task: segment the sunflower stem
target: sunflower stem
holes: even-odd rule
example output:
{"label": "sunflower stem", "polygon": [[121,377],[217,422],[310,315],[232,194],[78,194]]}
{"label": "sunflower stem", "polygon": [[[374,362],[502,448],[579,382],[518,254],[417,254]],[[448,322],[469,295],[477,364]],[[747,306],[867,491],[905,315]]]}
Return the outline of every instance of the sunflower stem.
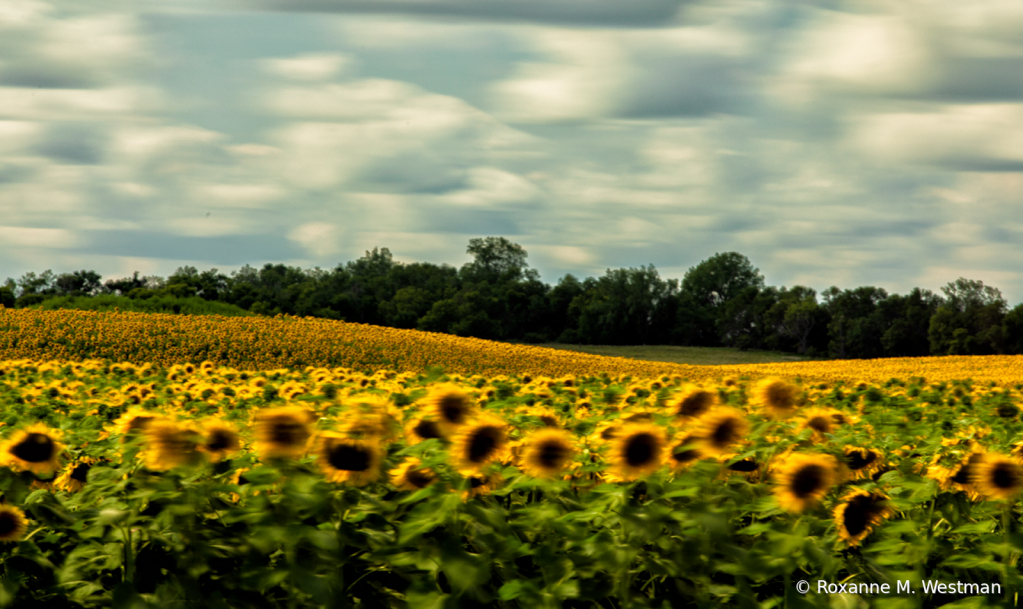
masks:
{"label": "sunflower stem", "polygon": [[134,560],[132,544],[131,524],[123,527],[122,532],[125,550],[125,581],[129,583],[133,582],[134,572]]}

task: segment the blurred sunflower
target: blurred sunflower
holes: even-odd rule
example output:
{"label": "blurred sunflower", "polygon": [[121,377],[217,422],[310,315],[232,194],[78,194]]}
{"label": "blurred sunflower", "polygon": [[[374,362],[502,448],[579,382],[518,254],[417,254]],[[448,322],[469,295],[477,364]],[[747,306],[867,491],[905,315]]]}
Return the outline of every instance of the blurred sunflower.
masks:
{"label": "blurred sunflower", "polygon": [[714,392],[704,389],[692,384],[686,384],[669,404],[670,410],[673,415],[680,418],[689,419],[700,417],[716,406],[718,402],[718,395]]}
{"label": "blurred sunflower", "polygon": [[84,486],[87,481],[88,473],[91,469],[99,460],[92,457],[85,456],[78,459],[63,471],[54,481],[54,486],[59,489],[69,492],[78,492]]}
{"label": "blurred sunflower", "polygon": [[704,453],[712,456],[724,453],[733,445],[746,437],[749,431],[749,425],[741,411],[728,407],[719,407],[709,412],[696,421],[693,436],[701,439],[699,447]]}
{"label": "blurred sunflower", "polygon": [[14,433],[10,439],[0,449],[0,463],[17,470],[28,471],[45,476],[53,473],[61,467],[61,454],[64,447],[59,441],[61,436],[59,431],[49,429],[44,423],[36,423]]}
{"label": "blurred sunflower", "polygon": [[412,420],[404,427],[406,443],[410,446],[417,444],[428,439],[443,439],[440,426],[434,421],[426,418],[420,417]]}
{"label": "blurred sunflower", "polygon": [[202,439],[201,433],[189,425],[169,420],[158,420],[147,425],[144,432],[146,441],[145,449],[140,456],[144,458],[147,469],[158,471],[165,471],[178,467],[187,467],[196,465],[200,462],[202,455],[199,449]]}
{"label": "blurred sunflower", "polygon": [[452,383],[443,383],[432,388],[425,399],[427,405],[435,416],[443,434],[447,436],[469,421],[473,412],[473,406],[470,396],[458,386]]}
{"label": "blurred sunflower", "polygon": [[469,475],[464,482],[464,489],[461,494],[462,501],[465,501],[472,497],[489,494],[502,479],[496,472],[487,474],[480,473]]}
{"label": "blurred sunflower", "polygon": [[895,512],[888,504],[887,497],[880,492],[870,492],[860,488],[854,488],[842,498],[842,503],[835,507],[833,514],[840,538],[850,547],[858,545],[880,522],[889,517]]}
{"label": "blurred sunflower", "polygon": [[528,475],[539,478],[550,478],[560,473],[572,460],[576,451],[572,437],[566,432],[560,429],[546,428],[531,433],[525,438],[520,460],[522,470]]}
{"label": "blurred sunflower", "polygon": [[347,482],[357,486],[361,486],[376,480],[380,475],[381,449],[376,439],[355,439],[333,432],[323,432],[318,437],[316,451],[318,462],[328,481],[338,483]]}
{"label": "blurred sunflower", "polygon": [[464,425],[453,440],[451,455],[458,469],[463,472],[478,472],[487,464],[502,457],[507,448],[507,438],[504,421],[491,415],[484,415],[474,422]]}
{"label": "blurred sunflower", "polygon": [[231,457],[241,449],[241,440],[239,434],[232,424],[220,418],[212,418],[202,422],[202,441],[198,449],[209,456],[211,462],[216,463]]}
{"label": "blurred sunflower", "polygon": [[778,378],[769,377],[756,382],[752,390],[750,404],[762,408],[771,418],[786,418],[792,415],[799,406],[798,400],[799,388]]}
{"label": "blurred sunflower", "polygon": [[23,537],[27,530],[28,526],[28,521],[23,511],[15,506],[5,505],[0,505],[0,542],[10,543],[18,541]]}
{"label": "blurred sunflower", "polygon": [[1023,469],[1018,460],[1002,455],[988,453],[970,469],[970,481],[977,491],[989,499],[1009,499],[1018,494],[1023,487]]}
{"label": "blurred sunflower", "polygon": [[680,434],[676,438],[668,448],[668,461],[672,470],[676,472],[680,471],[688,467],[703,457],[704,455],[699,447],[700,439],[692,436]]}
{"label": "blurred sunflower", "polygon": [[812,441],[820,443],[826,441],[826,436],[834,433],[836,429],[839,425],[836,421],[834,416],[837,412],[832,409],[826,408],[810,408],[805,411],[800,422],[800,428],[813,430]]}
{"label": "blurred sunflower", "polygon": [[312,433],[310,425],[314,415],[306,409],[294,405],[260,410],[253,415],[256,439],[255,444],[256,450],[262,459],[289,458],[297,458],[306,452]]}
{"label": "blurred sunflower", "polygon": [[883,466],[882,453],[870,448],[857,447],[846,445],[843,450],[843,455],[844,467],[850,472],[853,479],[867,478],[874,472],[879,470]]}
{"label": "blurred sunflower", "polygon": [[792,453],[777,467],[777,479],[774,494],[782,508],[791,512],[801,512],[822,499],[836,481],[836,464],[834,458],[828,455],[799,453]]}
{"label": "blurred sunflower", "polygon": [[[984,460],[985,453],[979,448],[972,451],[951,467],[941,466],[940,455],[935,455],[935,461],[927,470],[927,476],[936,480],[942,490],[962,490],[972,497],[976,498],[976,490],[972,483],[975,468]],[[945,459],[952,457],[952,455],[947,455]]]}
{"label": "blurred sunflower", "polygon": [[613,474],[624,480],[632,480],[649,474],[660,468],[665,459],[667,442],[662,428],[648,423],[623,425],[611,442],[611,453],[609,458],[613,466]]}
{"label": "blurred sunflower", "polygon": [[121,443],[127,443],[131,438],[140,437],[144,430],[150,423],[163,418],[162,414],[138,408],[130,408],[113,423],[113,432],[121,435]]}
{"label": "blurred sunflower", "polygon": [[437,479],[433,471],[429,468],[420,467],[421,463],[419,459],[412,457],[408,457],[394,470],[391,473],[391,483],[400,490],[415,491],[425,488],[434,483]]}
{"label": "blurred sunflower", "polygon": [[757,482],[761,476],[761,465],[753,456],[735,460],[734,455],[727,458],[720,457],[718,458],[726,462],[723,473],[726,477],[732,474],[740,474],[751,482]]}

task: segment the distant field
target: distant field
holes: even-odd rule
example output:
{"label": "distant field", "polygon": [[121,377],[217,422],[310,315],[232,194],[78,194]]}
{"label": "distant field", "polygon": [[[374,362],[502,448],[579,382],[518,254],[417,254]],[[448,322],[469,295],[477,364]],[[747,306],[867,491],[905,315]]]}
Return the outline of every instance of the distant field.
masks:
{"label": "distant field", "polygon": [[536,346],[573,351],[597,355],[694,365],[732,365],[807,361],[807,358],[785,353],[766,351],[745,351],[729,348],[686,347],[676,346],[619,346],[577,345],[553,343],[545,343]]}

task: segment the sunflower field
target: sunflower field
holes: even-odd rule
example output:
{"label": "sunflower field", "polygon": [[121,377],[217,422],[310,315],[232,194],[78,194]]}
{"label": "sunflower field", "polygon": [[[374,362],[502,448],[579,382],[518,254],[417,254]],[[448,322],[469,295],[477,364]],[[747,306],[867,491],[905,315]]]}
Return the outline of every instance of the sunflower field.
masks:
{"label": "sunflower field", "polygon": [[170,364],[23,358],[0,362],[0,607],[18,607],[846,607],[1017,606],[1023,543],[1019,501],[1023,480],[1018,383],[904,379],[850,381],[739,374],[716,368],[697,378],[674,374],[469,374],[319,366],[243,369],[212,361]]}

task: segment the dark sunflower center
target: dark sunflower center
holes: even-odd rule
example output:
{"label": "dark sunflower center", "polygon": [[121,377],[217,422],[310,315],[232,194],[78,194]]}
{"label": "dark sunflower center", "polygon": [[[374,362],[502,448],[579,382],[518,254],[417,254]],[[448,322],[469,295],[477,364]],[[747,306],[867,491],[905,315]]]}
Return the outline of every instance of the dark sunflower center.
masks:
{"label": "dark sunflower center", "polygon": [[683,416],[694,417],[701,415],[709,408],[709,402],[710,394],[698,393],[683,400],[679,405],[678,414]]}
{"label": "dark sunflower center", "polygon": [[369,470],[370,462],[370,455],[368,451],[358,447],[345,444],[340,444],[333,447],[328,450],[328,461],[333,468],[340,470],[360,472]]}
{"label": "dark sunflower center", "polygon": [[843,514],[842,523],[849,535],[854,537],[864,532],[868,526],[873,507],[873,502],[870,497],[861,495],[853,498],[849,501]]}
{"label": "dark sunflower center", "polygon": [[449,395],[443,397],[440,401],[440,408],[443,418],[450,423],[457,425],[463,423],[465,416],[464,400],[459,396],[455,395]]}
{"label": "dark sunflower center", "polygon": [[424,470],[409,470],[406,475],[406,480],[415,487],[421,489],[430,485],[434,480],[433,476]]}
{"label": "dark sunflower center", "polygon": [[753,458],[747,458],[739,461],[728,466],[728,469],[732,471],[743,472],[749,472],[756,471],[758,464]]}
{"label": "dark sunflower center", "polygon": [[429,439],[440,438],[441,436],[439,428],[434,421],[426,420],[422,420],[414,427],[414,433],[419,437],[423,439]]}
{"label": "dark sunflower center", "polygon": [[0,513],[0,538],[8,536],[17,529],[18,523],[13,514],[6,512]]}
{"label": "dark sunflower center", "polygon": [[553,428],[560,427],[556,418],[549,415],[543,415],[539,417],[541,422],[547,427],[555,427]]}
{"label": "dark sunflower center", "polygon": [[968,484],[970,481],[970,473],[971,467],[969,463],[962,466],[951,479],[954,482],[958,484]]}
{"label": "dark sunflower center", "polygon": [[143,430],[154,418],[154,417],[146,415],[141,415],[133,418],[129,423],[127,427],[128,432]]}
{"label": "dark sunflower center", "polygon": [[601,431],[600,435],[603,440],[610,440],[615,436],[616,430],[614,427],[609,427]]}
{"label": "dark sunflower center", "polygon": [[31,463],[40,463],[48,461],[54,456],[55,445],[52,439],[44,434],[32,432],[28,434],[27,437],[13,447],[10,452],[19,459]]}
{"label": "dark sunflower center", "polygon": [[832,413],[832,419],[834,423],[840,425],[844,425],[847,421],[845,415],[840,413]]}
{"label": "dark sunflower center", "polygon": [[802,498],[808,497],[820,489],[824,483],[824,470],[821,466],[815,465],[809,465],[798,470],[793,477],[791,486],[791,490],[797,497]]}
{"label": "dark sunflower center", "polygon": [[868,466],[876,460],[877,456],[874,452],[860,449],[861,450],[853,450],[846,454],[846,462],[849,468],[853,470],[858,470]]}
{"label": "dark sunflower center", "polygon": [[1019,410],[1015,405],[1009,404],[1002,404],[998,406],[997,411],[998,416],[1005,418],[1013,418],[1018,414]]}
{"label": "dark sunflower center", "polygon": [[673,452],[672,457],[677,463],[687,463],[696,459],[699,457],[699,451],[692,449],[687,449],[683,450],[680,450]]}
{"label": "dark sunflower center", "polygon": [[808,422],[808,426],[815,431],[819,433],[827,433],[831,431],[831,427],[829,421],[823,417],[814,417]]}
{"label": "dark sunflower center", "polygon": [[767,392],[767,399],[771,406],[781,409],[788,409],[791,405],[791,398],[788,391],[783,386],[774,385],[769,388]]}
{"label": "dark sunflower center", "polygon": [[631,467],[640,467],[648,464],[654,456],[656,440],[652,434],[646,433],[641,433],[635,435],[627,441],[625,453],[625,461]]}
{"label": "dark sunflower center", "polygon": [[1009,465],[1005,463],[996,465],[993,470],[990,479],[991,484],[1000,489],[1006,490],[1013,489],[1019,486],[1020,480],[1017,472]]}
{"label": "dark sunflower center", "polygon": [[468,446],[468,460],[474,463],[480,463],[484,461],[493,453],[497,446],[500,438],[500,432],[497,428],[488,426],[481,428],[472,434]]}
{"label": "dark sunflower center", "polygon": [[71,479],[84,484],[87,480],[88,473],[91,468],[91,465],[86,463],[80,463],[73,469],[70,475]]}
{"label": "dark sunflower center", "polygon": [[231,434],[223,430],[215,430],[210,435],[206,443],[206,449],[213,452],[226,450],[231,447],[232,439]]}
{"label": "dark sunflower center", "polygon": [[538,449],[537,454],[537,459],[543,468],[548,469],[556,469],[560,468],[567,452],[564,445],[557,441],[549,441],[541,444]]}
{"label": "dark sunflower center", "polygon": [[289,420],[278,420],[273,423],[271,427],[271,442],[278,445],[293,445],[300,444],[306,440],[306,434],[304,426],[297,421]]}
{"label": "dark sunflower center", "polygon": [[716,446],[726,446],[732,443],[738,439],[738,435],[737,422],[733,419],[726,419],[719,424],[714,430],[711,435],[711,441]]}
{"label": "dark sunflower center", "polygon": [[470,488],[474,489],[486,485],[486,480],[481,477],[473,476],[468,479],[469,481]]}

